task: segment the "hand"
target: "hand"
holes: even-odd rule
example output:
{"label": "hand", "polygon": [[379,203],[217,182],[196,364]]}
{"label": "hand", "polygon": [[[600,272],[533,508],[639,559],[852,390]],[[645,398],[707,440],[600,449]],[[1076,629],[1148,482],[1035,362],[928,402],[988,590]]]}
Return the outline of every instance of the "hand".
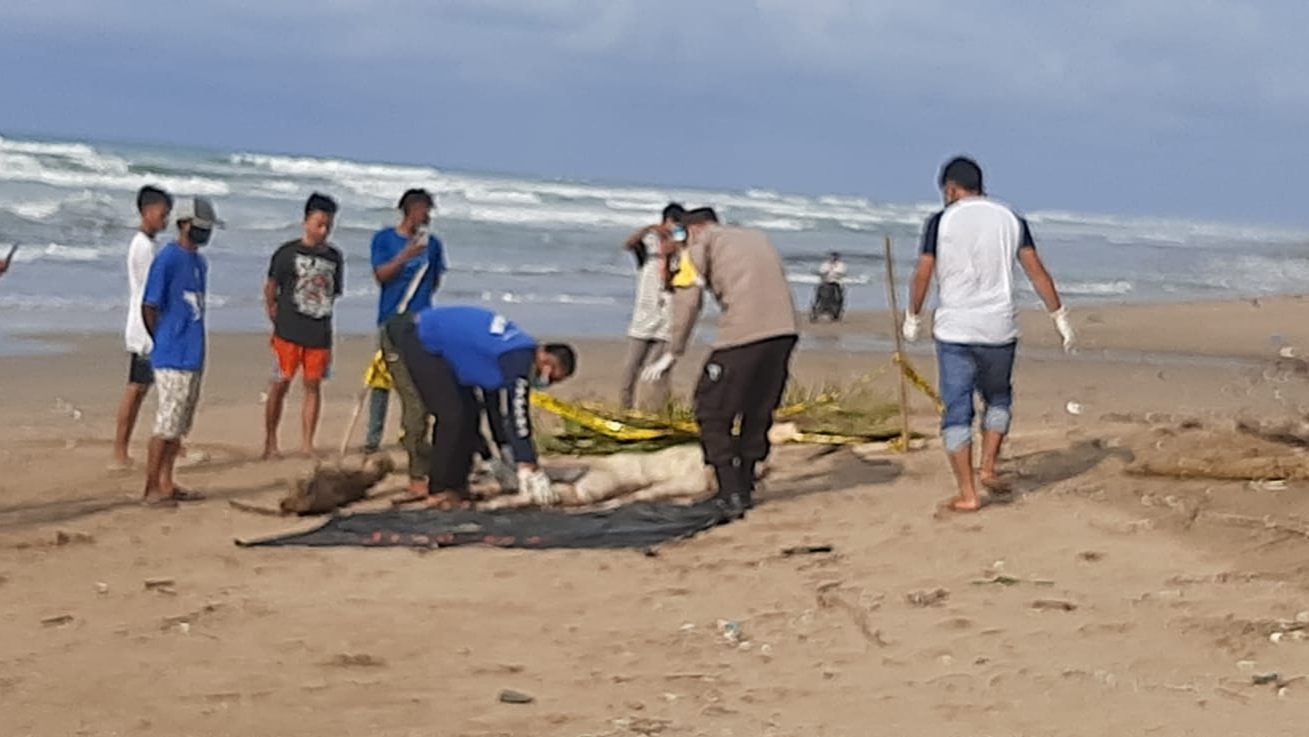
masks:
{"label": "hand", "polygon": [[407,243],[400,255],[402,261],[408,261],[416,257],[421,255],[426,251],[428,244],[426,237],[420,238],[421,233],[416,233]]}
{"label": "hand", "polygon": [[1076,335],[1068,315],[1068,311],[1066,307],[1062,306],[1057,310],[1049,314],[1050,315],[1062,339],[1063,344],[1063,348],[1066,353],[1071,353],[1075,350]]}
{"label": "hand", "polygon": [[0,276],[7,272],[10,264],[9,260],[5,259],[7,260],[0,261]]}
{"label": "hand", "polygon": [[641,373],[641,379],[646,382],[654,382],[660,380],[672,367],[676,360],[672,354],[667,352],[662,355],[656,361],[645,368]]}
{"label": "hand", "polygon": [[538,468],[520,467],[517,474],[518,490],[519,495],[539,506],[552,506],[559,502],[559,496],[552,487],[548,475]]}
{"label": "hand", "polygon": [[919,338],[921,327],[921,323],[920,319],[917,315],[906,313],[902,327],[902,333],[905,340],[911,343],[916,342]]}

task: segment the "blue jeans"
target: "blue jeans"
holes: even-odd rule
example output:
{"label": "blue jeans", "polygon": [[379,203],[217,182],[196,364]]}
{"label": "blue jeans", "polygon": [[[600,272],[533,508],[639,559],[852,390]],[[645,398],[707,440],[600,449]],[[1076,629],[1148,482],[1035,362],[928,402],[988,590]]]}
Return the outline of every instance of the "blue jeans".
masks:
{"label": "blue jeans", "polygon": [[1008,434],[1011,421],[1012,393],[1011,380],[1017,342],[1001,345],[971,345],[937,342],[937,348],[941,396],[946,408],[942,420],[942,436],[947,451],[954,452],[971,443],[973,422],[975,417],[974,396],[980,395],[984,408],[982,426],[984,430]]}

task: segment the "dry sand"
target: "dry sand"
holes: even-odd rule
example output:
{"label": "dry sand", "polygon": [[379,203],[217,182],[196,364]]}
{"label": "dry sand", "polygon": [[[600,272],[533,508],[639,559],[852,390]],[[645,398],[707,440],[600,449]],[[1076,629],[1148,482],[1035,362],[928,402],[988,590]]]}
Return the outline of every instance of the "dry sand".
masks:
{"label": "dry sand", "polygon": [[[1029,316],[1030,349],[1017,370],[1018,421],[1006,464],[1022,491],[1017,501],[970,516],[932,517],[952,485],[939,450],[876,458],[803,446],[779,449],[763,505],[746,520],[644,556],[634,552],[530,552],[495,550],[237,549],[231,541],[297,526],[232,510],[229,497],[267,503],[306,462],[259,463],[261,396],[270,365],[261,336],[214,336],[201,414],[191,443],[214,458],[181,477],[212,500],[171,512],[137,507],[141,477],[104,472],[126,361],[115,336],[75,336],[65,356],[0,358],[0,735],[402,736],[785,735],[1303,735],[1309,708],[1309,647],[1293,630],[1274,643],[1268,636],[1309,608],[1305,585],[1307,487],[1132,477],[1123,473],[1135,449],[1154,443],[1153,427],[1195,416],[1218,428],[1239,414],[1286,417],[1309,403],[1306,380],[1275,361],[1280,342],[1309,347],[1305,302],[1290,300],[1084,310],[1077,317],[1088,347],[1080,360],[1056,356],[1044,317]],[[884,364],[887,356],[822,350],[837,330],[877,332],[887,317],[870,315],[814,331],[795,364],[801,381],[847,380]],[[356,336],[340,339],[339,379],[329,386],[320,446],[335,445],[349,412],[370,339]],[[610,395],[622,346],[585,342],[580,375],[563,394]],[[782,556],[782,548],[831,544],[832,554]],[[535,697],[527,706],[498,702],[506,687]],[[946,590],[933,607],[910,604],[908,595]],[[932,430],[930,407],[915,398],[917,426]],[[742,642],[726,641],[718,621],[738,623]],[[295,446],[294,408],[284,428],[284,446]],[[1252,681],[1272,672],[1285,689]]]}

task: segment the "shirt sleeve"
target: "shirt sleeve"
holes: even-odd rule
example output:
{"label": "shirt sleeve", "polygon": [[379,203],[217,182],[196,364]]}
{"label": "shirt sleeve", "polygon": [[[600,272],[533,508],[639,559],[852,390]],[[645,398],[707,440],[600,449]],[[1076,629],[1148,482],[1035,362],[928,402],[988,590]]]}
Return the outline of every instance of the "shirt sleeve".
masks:
{"label": "shirt sleeve", "polygon": [[1019,249],[1028,248],[1036,249],[1036,245],[1027,220],[1019,215],[1018,219],[1020,226],[1020,232]]}
{"label": "shirt sleeve", "polygon": [[130,286],[134,289],[142,288],[146,282],[154,256],[151,244],[143,238],[136,238],[130,243],[128,258],[128,266]]}
{"label": "shirt sleeve", "polygon": [[280,286],[280,280],[279,276],[281,269],[281,262],[285,247],[279,247],[273,254],[269,262],[269,266],[267,274],[268,278],[276,283]]}
{"label": "shirt sleeve", "polygon": [[389,252],[387,245],[387,231],[383,230],[375,233],[372,239],[370,247],[370,263],[373,269],[375,270],[389,261],[393,256]]}
{"label": "shirt sleeve", "polygon": [[166,255],[162,254],[154,259],[149,266],[142,303],[158,309],[165,305],[167,294],[167,284],[169,276],[169,266],[171,259]]}
{"label": "shirt sleeve", "polygon": [[534,362],[535,351],[530,348],[507,352],[498,358],[502,374],[506,381],[508,396],[508,411],[504,421],[505,432],[517,463],[536,464],[537,458],[532,438],[532,430],[530,412],[530,375]]}
{"label": "shirt sleeve", "polygon": [[926,221],[924,225],[920,250],[920,254],[934,256],[937,254],[937,250],[939,231],[939,225],[943,212],[937,212]]}

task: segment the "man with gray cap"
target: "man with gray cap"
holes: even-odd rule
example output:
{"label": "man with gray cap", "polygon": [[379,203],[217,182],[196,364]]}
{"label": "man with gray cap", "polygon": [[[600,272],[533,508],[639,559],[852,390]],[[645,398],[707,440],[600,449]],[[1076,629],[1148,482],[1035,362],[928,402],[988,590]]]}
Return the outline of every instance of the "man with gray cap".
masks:
{"label": "man with gray cap", "polygon": [[[995,466],[1011,423],[1012,391],[1011,379],[1018,337],[1013,276],[1015,262],[1021,265],[1048,310],[1067,352],[1072,350],[1075,338],[1066,308],[1038,253],[1027,221],[1006,205],[985,195],[981,168],[971,159],[957,156],[943,167],[938,181],[946,207],[926,220],[917,267],[912,280],[909,307],[903,323],[903,337],[912,342],[918,338],[921,314],[933,276],[937,280],[939,305],[934,320],[940,378],[940,393],[945,405],[942,421],[942,438],[958,485],[958,494],[941,505],[949,511],[970,512],[979,510],[978,482],[994,495],[1010,492]],[[973,469],[973,433],[975,395],[983,404],[982,428],[983,450],[979,473]]]}
{"label": "man with gray cap", "polygon": [[181,199],[173,213],[178,229],[177,239],[164,247],[151,263],[141,304],[143,322],[153,345],[151,357],[158,394],[158,408],[148,454],[144,501],[148,506],[174,506],[179,502],[200,500],[201,495],[176,487],[173,480],[173,471],[183,437],[190,432],[198,402],[205,359],[206,339],[204,320],[208,265],[198,249],[209,243],[214,229],[222,226],[211,202],[203,197]]}

